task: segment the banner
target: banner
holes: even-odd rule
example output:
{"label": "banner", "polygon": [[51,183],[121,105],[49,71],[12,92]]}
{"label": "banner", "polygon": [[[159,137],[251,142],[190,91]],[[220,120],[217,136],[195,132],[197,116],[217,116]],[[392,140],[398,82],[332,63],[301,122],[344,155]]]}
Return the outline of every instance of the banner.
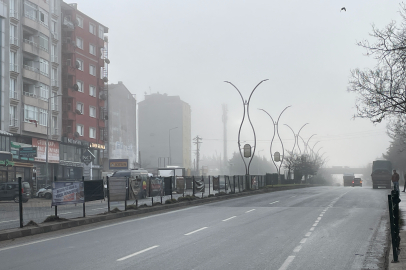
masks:
{"label": "banner", "polygon": [[202,178],[198,179],[200,178],[196,178],[194,179],[195,183],[195,187],[194,185],[195,188],[194,193],[200,192],[204,193],[205,191],[205,186],[204,179]]}
{"label": "banner", "polygon": [[189,190],[193,189],[193,178],[189,176],[190,177],[184,177],[186,182],[186,189]]}
{"label": "banner", "polygon": [[[37,155],[34,159],[38,162],[46,162],[46,140],[42,139],[32,138],[32,146],[37,148]],[[59,163],[59,142],[55,141],[50,141],[49,139],[48,144],[48,162],[51,163]]]}
{"label": "banner", "polygon": [[185,179],[182,177],[177,177],[176,179],[176,183],[177,193],[180,194],[184,193],[185,185]]}
{"label": "banner", "polygon": [[87,202],[90,201],[99,200],[103,200],[104,198],[104,186],[102,178],[101,180],[95,180],[85,181],[84,184],[85,201]]}
{"label": "banner", "polygon": [[125,177],[110,177],[109,180],[109,197],[110,201],[123,201],[126,199],[127,189],[126,190],[127,184],[127,178]]}
{"label": "banner", "polygon": [[163,196],[164,194],[163,182],[163,178],[151,178],[150,181],[150,197],[157,196]]}
{"label": "banner", "polygon": [[83,182],[53,182],[52,195],[52,204],[53,206],[58,205],[75,204],[84,202],[84,187]]}
{"label": "banner", "polygon": [[220,184],[219,177],[212,177],[213,181],[213,190],[218,191],[220,191]]}

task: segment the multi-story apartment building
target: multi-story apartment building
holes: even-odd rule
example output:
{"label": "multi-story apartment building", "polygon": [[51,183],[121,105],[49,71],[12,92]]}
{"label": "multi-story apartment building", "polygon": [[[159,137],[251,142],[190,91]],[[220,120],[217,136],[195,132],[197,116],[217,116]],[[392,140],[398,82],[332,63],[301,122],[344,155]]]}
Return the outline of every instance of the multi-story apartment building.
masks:
{"label": "multi-story apartment building", "polygon": [[[0,115],[1,123],[1,130],[6,131],[2,136],[13,135],[0,139],[10,141],[10,145],[5,143],[7,149],[0,148],[0,150],[11,151],[14,162],[8,163],[0,159],[0,179],[13,180],[20,175],[25,180],[31,182],[33,176],[37,176],[39,181],[45,181],[47,171],[51,179],[60,158],[55,158],[55,152],[59,151],[58,141],[61,137],[61,78],[59,61],[61,57],[61,33],[60,0],[1,0],[0,9],[3,13],[0,20],[2,33],[0,42],[1,50],[1,111]],[[37,157],[33,158],[20,155],[18,149],[24,146],[37,147]],[[48,147],[53,154],[48,155],[49,166],[46,167],[45,149],[43,146],[48,138],[53,147]]]}
{"label": "multi-story apartment building", "polygon": [[139,149],[141,157],[141,167],[145,168],[153,172],[159,167],[163,167],[169,165],[184,167],[187,171],[191,169],[191,110],[189,104],[181,100],[179,96],[169,96],[165,94],[157,94],[146,95],[144,100],[138,103],[138,123]]}
{"label": "multi-story apartment building", "polygon": [[[62,2],[61,6],[62,16],[62,82],[63,93],[62,118],[61,166],[60,177],[73,178],[80,174],[81,166],[83,166],[83,175],[88,179],[101,178],[102,158],[105,150],[107,113],[105,101],[107,97],[107,65],[109,61],[107,57],[107,38],[104,34],[108,32],[108,28],[78,10],[76,4],[67,4]],[[83,153],[88,150],[94,154],[94,160],[91,164],[83,165],[80,159]]]}
{"label": "multi-story apartment building", "polygon": [[[128,168],[138,168],[137,157],[137,145],[136,122],[136,109],[137,103],[136,98],[126,87],[120,80],[117,84],[108,84],[108,117],[109,121],[108,134],[109,140],[108,138],[109,159],[128,159]],[[104,168],[109,168],[108,164],[104,164]]]}

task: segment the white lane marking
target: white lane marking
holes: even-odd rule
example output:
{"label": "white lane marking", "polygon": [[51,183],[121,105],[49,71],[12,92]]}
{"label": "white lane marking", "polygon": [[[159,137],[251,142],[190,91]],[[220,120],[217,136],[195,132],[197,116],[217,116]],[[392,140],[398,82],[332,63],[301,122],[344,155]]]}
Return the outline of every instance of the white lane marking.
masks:
{"label": "white lane marking", "polygon": [[0,223],[5,223],[9,222],[20,221],[18,220],[9,220],[7,221],[1,221]]}
{"label": "white lane marking", "polygon": [[61,236],[53,237],[45,239],[22,244],[9,247],[3,248],[0,249],[0,253],[2,251],[13,249],[30,245],[49,241],[81,234],[98,230],[113,227],[115,226],[124,224],[152,218],[170,214],[189,210],[201,207],[202,206],[194,206],[196,207],[184,208],[186,209],[175,210],[170,212],[158,214],[156,215],[139,218],[121,222],[109,225],[99,227],[74,233],[68,234]]}
{"label": "white lane marking", "polygon": [[315,227],[311,227],[310,230],[310,231],[314,231]]}
{"label": "white lane marking", "polygon": [[304,244],[307,240],[307,238],[303,238],[300,242],[302,244]]}
{"label": "white lane marking", "polygon": [[66,212],[64,213],[60,213],[60,215],[69,214],[73,212]]}
{"label": "white lane marking", "polygon": [[183,235],[187,236],[203,230],[208,228],[209,227],[204,227],[202,228],[201,228],[197,230],[190,232],[186,234]]}
{"label": "white lane marking", "polygon": [[309,232],[305,234],[305,237],[311,237],[309,236],[313,233]]}
{"label": "white lane marking", "polygon": [[223,221],[227,221],[237,217],[238,216],[232,216],[232,217],[222,220]]}
{"label": "white lane marking", "polygon": [[298,195],[294,195],[294,196],[289,197],[292,198],[293,198],[297,196]]}
{"label": "white lane marking", "polygon": [[102,207],[104,208],[100,208],[90,209],[93,210],[100,210],[107,209],[107,207]]}
{"label": "white lane marking", "polygon": [[121,258],[119,259],[116,260],[118,261],[122,261],[132,257],[140,254],[153,249],[159,247],[158,245],[154,246],[151,247],[140,251],[129,255]]}
{"label": "white lane marking", "polygon": [[251,209],[251,210],[244,212],[247,213],[257,210],[255,209]]}
{"label": "white lane marking", "polygon": [[321,219],[321,217],[318,217],[317,220],[320,221]]}
{"label": "white lane marking", "polygon": [[319,224],[317,223],[315,223],[311,226],[314,227],[315,227]]}
{"label": "white lane marking", "polygon": [[289,256],[282,265],[279,269],[280,270],[286,270],[291,262],[294,260],[295,256]]}
{"label": "white lane marking", "polygon": [[319,220],[316,220],[315,223],[319,223]]}
{"label": "white lane marking", "polygon": [[275,201],[269,204],[274,204],[279,202],[280,201]]}
{"label": "white lane marking", "polygon": [[299,245],[296,247],[295,248],[293,251],[294,252],[299,252],[301,250],[302,246],[300,245]]}

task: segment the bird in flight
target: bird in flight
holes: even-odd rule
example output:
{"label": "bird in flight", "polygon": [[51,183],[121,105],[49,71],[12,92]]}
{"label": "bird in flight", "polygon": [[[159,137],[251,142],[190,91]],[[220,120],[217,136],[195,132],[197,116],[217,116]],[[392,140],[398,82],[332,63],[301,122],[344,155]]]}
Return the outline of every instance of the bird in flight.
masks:
{"label": "bird in flight", "polygon": [[340,11],[341,13],[342,10],[346,11],[346,8],[344,7],[342,7]]}

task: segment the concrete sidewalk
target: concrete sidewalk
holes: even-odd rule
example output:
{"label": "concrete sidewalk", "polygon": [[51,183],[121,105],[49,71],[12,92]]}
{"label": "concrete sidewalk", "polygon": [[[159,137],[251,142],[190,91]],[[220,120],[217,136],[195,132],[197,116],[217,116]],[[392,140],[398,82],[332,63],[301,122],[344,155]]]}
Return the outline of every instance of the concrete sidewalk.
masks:
{"label": "concrete sidewalk", "polygon": [[[389,245],[390,245],[390,249],[388,261],[389,261],[388,266],[389,264],[388,269],[391,270],[399,270],[403,269],[406,270],[406,224],[403,224],[403,226],[400,230],[400,239],[401,237],[400,248],[401,252],[398,256],[398,263],[393,263],[393,254],[391,238],[390,236],[390,240]],[[406,193],[404,192],[400,192],[400,197],[401,201],[399,205],[400,210],[403,217],[403,220],[406,221]]]}

